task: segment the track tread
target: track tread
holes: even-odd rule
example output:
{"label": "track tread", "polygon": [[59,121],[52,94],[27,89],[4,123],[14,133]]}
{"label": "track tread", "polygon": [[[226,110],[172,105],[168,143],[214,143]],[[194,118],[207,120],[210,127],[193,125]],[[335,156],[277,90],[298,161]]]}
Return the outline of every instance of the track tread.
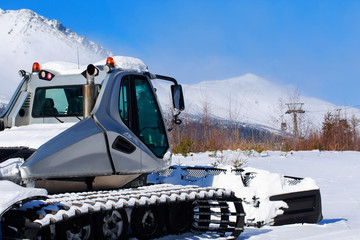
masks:
{"label": "track tread", "polygon": [[[218,199],[221,204],[226,204],[227,198],[234,202],[239,202],[239,199],[235,198],[232,191],[219,188],[209,187],[188,186],[165,184],[160,184],[130,189],[126,189],[103,191],[84,192],[74,193],[66,193],[49,195],[47,199],[28,202],[18,209],[13,209],[10,211],[24,211],[27,213],[31,212],[37,216],[26,220],[36,225],[39,230],[53,224],[61,223],[69,220],[73,218],[85,216],[88,214],[99,213],[111,210],[134,208],[163,204],[168,204],[184,202],[203,201]],[[223,226],[220,227],[218,232],[223,233]],[[235,215],[239,218],[244,218],[243,215]],[[224,220],[221,224],[227,224],[228,222]],[[35,231],[26,231],[30,233]],[[229,213],[224,213],[225,216]]]}

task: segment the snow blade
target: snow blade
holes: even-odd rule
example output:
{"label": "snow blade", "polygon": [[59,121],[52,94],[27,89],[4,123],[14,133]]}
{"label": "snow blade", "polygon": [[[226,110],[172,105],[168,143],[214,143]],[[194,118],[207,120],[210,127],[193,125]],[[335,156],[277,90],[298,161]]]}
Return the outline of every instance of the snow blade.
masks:
{"label": "snow blade", "polygon": [[240,169],[223,169],[206,166],[197,166],[193,167],[181,166],[172,166],[164,171],[148,175],[148,182],[159,183],[166,183],[187,185],[212,186],[231,189],[237,197],[241,198],[243,207],[246,213],[245,220],[245,225],[259,227],[266,225],[281,225],[297,223],[317,223],[322,220],[321,198],[319,188],[312,179],[287,176],[282,176],[278,174],[252,168]]}
{"label": "snow blade", "polygon": [[274,225],[283,225],[297,223],[317,223],[321,221],[323,217],[322,214],[321,198],[319,190],[308,190],[310,191],[305,191],[276,195],[270,197],[270,201],[278,201],[280,200],[286,202],[289,208],[282,208],[284,213],[274,218]]}

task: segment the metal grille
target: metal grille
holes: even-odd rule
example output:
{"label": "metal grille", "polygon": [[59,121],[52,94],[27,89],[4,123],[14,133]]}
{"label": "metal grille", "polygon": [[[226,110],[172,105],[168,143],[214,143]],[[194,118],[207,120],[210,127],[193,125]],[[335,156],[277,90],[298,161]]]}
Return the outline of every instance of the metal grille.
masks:
{"label": "metal grille", "polygon": [[163,177],[167,177],[171,175],[175,168],[173,167],[169,167],[168,169],[158,172],[157,171],[157,175]]}
{"label": "metal grille", "polygon": [[303,178],[299,178],[287,176],[284,176],[284,184],[287,185],[293,186],[298,184],[302,182]]}
{"label": "metal grille", "polygon": [[256,177],[256,173],[250,172],[246,173],[243,177],[243,182],[245,187],[248,187],[250,184],[253,178],[254,179]]}
{"label": "metal grille", "polygon": [[232,169],[231,172],[235,174],[237,176],[243,175],[241,174],[245,171],[242,169]]}
{"label": "metal grille", "polygon": [[208,169],[208,173],[211,175],[217,176],[221,174],[221,173],[225,173],[225,175],[227,171],[224,169]]}
{"label": "metal grille", "polygon": [[29,93],[23,105],[23,107],[28,107],[26,108],[30,107],[31,95],[31,93]]}
{"label": "metal grille", "polygon": [[181,169],[187,171],[188,174],[185,176],[200,178],[205,177],[209,175],[216,176],[221,174],[222,173],[226,173],[227,171],[226,169],[222,169],[207,167],[186,167],[188,168],[183,168]]}
{"label": "metal grille", "polygon": [[186,169],[188,171],[188,175],[187,176],[199,178],[205,177],[205,174],[206,172],[204,168],[190,168]]}

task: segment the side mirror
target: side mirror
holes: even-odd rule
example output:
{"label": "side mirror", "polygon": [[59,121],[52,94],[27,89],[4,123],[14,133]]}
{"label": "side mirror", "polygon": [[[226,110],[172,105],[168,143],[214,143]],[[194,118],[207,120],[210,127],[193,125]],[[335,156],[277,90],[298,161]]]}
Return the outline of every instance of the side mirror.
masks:
{"label": "side mirror", "polygon": [[171,90],[173,103],[173,107],[177,110],[179,111],[183,111],[185,108],[183,95],[182,86],[180,85],[171,85]]}

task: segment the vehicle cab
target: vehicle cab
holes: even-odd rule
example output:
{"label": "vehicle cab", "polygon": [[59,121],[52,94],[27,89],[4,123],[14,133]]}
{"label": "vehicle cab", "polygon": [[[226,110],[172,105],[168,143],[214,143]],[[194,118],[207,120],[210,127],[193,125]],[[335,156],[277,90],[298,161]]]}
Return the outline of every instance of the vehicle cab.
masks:
{"label": "vehicle cab", "polygon": [[[149,73],[146,65],[131,58],[126,62],[123,58],[114,57],[95,65],[89,64],[85,71],[70,68],[61,64],[41,67],[35,63],[31,74],[21,71],[23,79],[2,118],[4,125],[8,127],[37,124],[33,137],[37,138],[39,132],[58,127],[66,122],[77,122],[62,131],[42,142],[20,168],[21,179],[28,185],[50,189],[55,185],[67,189],[71,186],[76,187],[73,191],[82,191],[86,189],[95,189],[120,187],[139,178],[143,179],[144,174],[165,169],[171,165],[171,150],[167,128],[156,93],[151,80],[158,79],[172,82],[171,89],[175,114],[171,122],[175,124],[180,124],[179,115],[184,108],[184,101],[181,87],[174,78]],[[52,184],[61,178],[61,183]],[[18,128],[2,132],[5,134]],[[54,192],[62,191],[58,189],[53,189]]]}

